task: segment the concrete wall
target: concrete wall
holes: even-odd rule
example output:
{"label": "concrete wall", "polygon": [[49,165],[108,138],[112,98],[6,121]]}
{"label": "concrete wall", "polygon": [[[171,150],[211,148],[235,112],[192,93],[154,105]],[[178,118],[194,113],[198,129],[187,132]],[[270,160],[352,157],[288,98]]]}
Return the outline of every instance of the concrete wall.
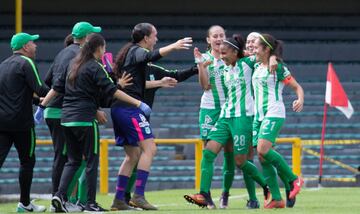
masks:
{"label": "concrete wall", "polygon": [[[314,14],[333,13],[360,13],[360,1],[356,0],[293,0],[251,0],[247,1],[241,0],[223,0],[219,1],[203,0],[134,0],[130,1],[116,0],[104,0],[100,1],[90,0],[23,0],[24,10],[25,13],[88,13],[132,13],[136,14],[143,13],[206,13],[284,13],[297,14],[310,13]],[[0,0],[0,12],[13,12],[14,8],[15,0]]]}

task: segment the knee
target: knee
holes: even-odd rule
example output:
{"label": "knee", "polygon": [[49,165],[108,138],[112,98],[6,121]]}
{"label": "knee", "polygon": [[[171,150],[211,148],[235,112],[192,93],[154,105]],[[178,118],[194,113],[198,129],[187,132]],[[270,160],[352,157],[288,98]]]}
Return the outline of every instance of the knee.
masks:
{"label": "knee", "polygon": [[126,155],[124,161],[132,165],[136,165],[138,163],[140,154],[139,152],[137,155],[133,155],[129,156],[131,155]]}
{"label": "knee", "polygon": [[146,146],[142,152],[148,155],[149,156],[154,157],[156,155],[157,151],[157,147],[155,143],[153,142],[151,142],[150,145]]}
{"label": "knee", "polygon": [[151,147],[151,150],[152,156],[155,156],[157,152],[157,147],[155,143],[153,143]]}
{"label": "knee", "polygon": [[247,159],[249,160],[253,160],[254,158],[254,148],[251,146],[250,145],[249,151],[247,155]]}
{"label": "knee", "polygon": [[217,155],[217,154],[210,150],[204,149],[203,152],[203,160],[205,160],[207,162],[213,162]]}
{"label": "knee", "polygon": [[81,165],[82,159],[81,157],[79,158],[68,158],[68,161],[66,163],[67,166],[71,166],[80,167]]}
{"label": "knee", "polygon": [[247,162],[247,158],[246,155],[236,155],[235,158],[235,162],[238,167],[241,167],[245,162],[246,160]]}
{"label": "knee", "polygon": [[259,140],[258,147],[257,145],[257,150],[258,154],[263,156],[263,155],[267,154],[267,153],[272,146],[271,142],[264,140]]}
{"label": "knee", "polygon": [[32,156],[32,157],[26,160],[21,160],[20,167],[24,170],[32,170],[34,168],[36,160],[35,161],[35,156]]}
{"label": "knee", "polygon": [[266,162],[266,161],[260,153],[258,156],[259,161],[261,164]]}

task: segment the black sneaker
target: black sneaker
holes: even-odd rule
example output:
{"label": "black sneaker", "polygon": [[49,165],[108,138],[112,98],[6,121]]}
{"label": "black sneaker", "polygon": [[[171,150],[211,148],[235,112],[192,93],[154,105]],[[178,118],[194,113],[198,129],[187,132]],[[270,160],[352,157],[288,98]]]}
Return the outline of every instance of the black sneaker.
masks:
{"label": "black sneaker", "polygon": [[51,203],[54,208],[55,208],[55,212],[58,213],[63,213],[63,212],[67,213],[68,211],[65,206],[65,202],[66,202],[63,198],[63,197],[55,195],[55,196],[52,197]]}
{"label": "black sneaker", "polygon": [[227,209],[228,207],[229,192],[223,192],[220,198],[220,202],[219,207],[221,209]]}
{"label": "black sneaker", "polygon": [[248,209],[256,209],[260,208],[259,202],[256,200],[248,200],[246,206]]}
{"label": "black sneaker", "polygon": [[286,190],[286,207],[289,208],[293,208],[295,204],[296,200],[296,197],[295,197],[292,199],[289,198],[290,192],[290,190]]}
{"label": "black sneaker", "polygon": [[92,203],[94,204],[86,204],[84,211],[85,212],[107,212],[108,210],[103,208],[96,203]]}
{"label": "black sneaker", "polygon": [[204,197],[207,203],[207,208],[210,209],[216,209],[216,207],[213,201],[210,192],[209,194],[202,192],[199,193],[202,194]]}
{"label": "black sneaker", "polygon": [[125,203],[129,205],[129,203],[131,199],[131,193],[130,192],[125,192],[124,197],[124,199]]}
{"label": "black sneaker", "polygon": [[265,204],[271,201],[271,194],[270,190],[268,186],[264,186],[266,187],[263,187],[264,203]]}

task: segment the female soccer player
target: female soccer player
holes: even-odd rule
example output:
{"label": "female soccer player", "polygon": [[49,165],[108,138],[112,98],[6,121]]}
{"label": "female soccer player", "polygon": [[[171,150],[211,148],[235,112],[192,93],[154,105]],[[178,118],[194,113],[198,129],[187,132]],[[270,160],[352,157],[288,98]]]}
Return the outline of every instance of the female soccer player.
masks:
{"label": "female soccer player", "polygon": [[[282,90],[285,85],[289,85],[295,92],[298,98],[293,103],[293,110],[298,113],[303,109],[304,96],[303,89],[291,75],[288,69],[281,60],[281,56],[282,44],[269,34],[262,34],[256,40],[254,46],[254,52],[258,62],[255,66],[254,74],[252,80],[255,98],[255,116],[253,124],[253,134],[254,146],[257,146],[257,151],[260,157],[263,173],[265,177],[269,177],[268,182],[272,195],[272,201],[266,204],[264,208],[284,208],[285,206],[280,194],[275,171],[273,167],[288,180],[291,190],[288,198],[292,199],[298,194],[303,184],[303,179],[294,174],[282,156],[272,148],[275,146],[275,140],[280,130],[285,119],[285,108],[282,96]],[[278,68],[275,73],[270,73],[268,69],[269,57],[274,53],[280,61]]]}
{"label": "female soccer player", "polygon": [[[206,142],[208,135],[218,119],[220,114],[221,108],[225,101],[227,89],[224,83],[223,75],[225,64],[220,57],[220,46],[223,40],[226,38],[224,29],[218,25],[213,25],[208,30],[206,39],[208,44],[208,51],[204,54],[202,54],[202,59],[207,62],[203,67],[198,65],[199,71],[199,82],[204,91],[201,99],[199,116],[200,136]],[[222,195],[220,199],[220,208],[228,208],[228,202],[229,192],[233,182],[235,168],[232,144],[228,143],[224,147],[223,176],[223,188]]]}
{"label": "female soccer player", "polygon": [[[144,102],[152,108],[155,97],[156,91],[161,88],[166,88],[175,87],[178,82],[184,81],[194,75],[198,73],[197,66],[193,66],[187,69],[179,70],[174,69],[170,70],[164,68],[160,66],[156,65],[152,63],[148,63],[146,67],[146,88],[144,94]],[[131,192],[136,180],[136,166],[135,166],[132,173],[130,178],[129,178],[127,186],[125,190],[124,200],[126,204],[134,206],[134,204],[130,204]],[[115,83],[116,79],[113,75],[113,70],[112,53],[105,53],[102,59],[102,61],[105,66],[105,68],[113,79]],[[119,87],[124,88],[132,84],[132,78],[130,74],[123,72],[121,77],[117,80]],[[150,121],[150,115],[147,119]],[[109,103],[106,100],[105,103]]]}
{"label": "female soccer player", "polygon": [[[224,82],[227,89],[227,94],[225,102],[221,109],[220,116],[215,125],[207,137],[208,141],[206,147],[203,151],[203,158],[202,162],[200,194],[190,195],[185,195],[185,199],[200,206],[207,206],[210,210],[215,208],[209,193],[213,172],[213,168],[214,160],[223,146],[230,142],[234,149],[236,165],[245,173],[246,173],[259,183],[263,187],[265,199],[268,197],[268,188],[264,178],[253,163],[247,161],[247,156],[249,145],[252,141],[252,137],[253,103],[254,102],[251,90],[251,78],[255,62],[255,57],[249,57],[243,58],[244,41],[240,35],[235,35],[231,38],[224,40],[220,47],[221,53],[221,58],[227,66],[224,69]],[[200,61],[199,67],[204,65]],[[202,55],[196,54],[199,58]]]}
{"label": "female soccer player", "polygon": [[95,202],[96,194],[97,175],[99,159],[99,141],[98,126],[95,118],[98,105],[97,99],[100,91],[108,96],[112,96],[133,106],[137,106],[149,114],[151,111],[147,105],[129,96],[117,89],[101,65],[98,61],[104,53],[105,49],[105,40],[100,34],[92,34],[86,42],[70,67],[68,76],[63,75],[55,84],[53,88],[45,98],[42,103],[44,105],[48,103],[50,98],[58,93],[64,93],[63,109],[61,120],[61,124],[64,130],[67,148],[68,148],[68,161],[65,166],[61,179],[59,189],[52,199],[52,204],[55,208],[55,212],[67,212],[66,203],[66,191],[71,180],[81,163],[84,154],[86,163],[86,177],[88,188],[88,197],[85,211],[106,211]]}
{"label": "female soccer player", "polygon": [[[136,108],[134,108],[123,102],[117,101],[112,104],[111,112],[116,140],[116,144],[124,147],[126,156],[119,170],[115,197],[110,210],[119,210],[130,209],[125,202],[124,195],[131,173],[137,163],[137,173],[135,192],[129,203],[146,210],[156,210],[157,208],[145,200],[144,193],[146,184],[153,158],[156,152],[156,146],[149,122],[146,116],[143,112]],[[132,84],[122,90],[136,99],[143,100],[146,80],[146,67],[149,62],[157,61],[162,57],[175,50],[187,49],[191,46],[192,40],[187,38],[181,39],[174,43],[156,50],[153,49],[157,41],[157,30],[152,24],[146,23],[140,23],[135,26],[132,32],[132,41],[127,44],[121,49],[116,57],[114,71],[117,77],[121,77],[122,70],[132,75]]]}
{"label": "female soccer player", "polygon": [[[268,170],[273,170],[272,174],[277,173],[284,184],[286,195],[286,207],[290,207],[290,208],[294,206],[296,201],[296,197],[295,197],[291,199],[289,197],[290,191],[290,187],[289,182],[284,175],[279,172],[276,172],[274,168],[268,168]],[[252,187],[248,189],[250,199],[247,203],[251,206],[257,205],[257,201],[255,191],[255,185],[253,180],[249,178],[245,173],[244,176],[245,183],[249,183],[246,186]],[[260,37],[260,34],[256,32],[252,32],[247,36],[246,45],[246,53],[251,56],[255,54],[254,51],[254,44],[256,40],[256,39]],[[254,148],[252,144],[249,148],[248,160],[253,162],[254,154]],[[265,178],[270,179],[270,176]],[[272,192],[276,191],[276,187],[274,191]],[[273,186],[269,187],[272,188]]]}

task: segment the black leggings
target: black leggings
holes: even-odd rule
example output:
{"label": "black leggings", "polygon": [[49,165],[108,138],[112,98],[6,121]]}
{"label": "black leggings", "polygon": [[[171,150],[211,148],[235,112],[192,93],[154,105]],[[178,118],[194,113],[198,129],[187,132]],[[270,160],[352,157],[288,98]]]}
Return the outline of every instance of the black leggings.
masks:
{"label": "black leggings", "polygon": [[53,143],[54,153],[54,159],[52,169],[52,195],[53,195],[58,191],[61,175],[63,171],[64,166],[67,161],[67,153],[65,145],[65,138],[64,131],[61,125],[61,120],[59,119],[52,119],[48,118],[47,117],[46,122],[50,131]]}
{"label": "black leggings", "polygon": [[66,194],[68,187],[76,172],[80,166],[84,155],[86,163],[86,179],[88,191],[87,195],[88,195],[87,203],[90,204],[95,203],[96,195],[97,179],[99,160],[99,132],[97,123],[93,121],[93,126],[86,126],[82,127],[78,126],[74,127],[63,127],[64,133],[65,135],[68,154],[68,161],[65,165],[61,178],[59,190],[55,195],[60,196],[66,199]]}
{"label": "black leggings", "polygon": [[20,162],[19,178],[20,190],[20,202],[27,206],[30,202],[30,191],[32,182],[33,174],[33,169],[35,165],[35,132],[33,128],[25,131],[0,131],[0,168],[1,168],[13,144],[14,144],[18,154]]}

